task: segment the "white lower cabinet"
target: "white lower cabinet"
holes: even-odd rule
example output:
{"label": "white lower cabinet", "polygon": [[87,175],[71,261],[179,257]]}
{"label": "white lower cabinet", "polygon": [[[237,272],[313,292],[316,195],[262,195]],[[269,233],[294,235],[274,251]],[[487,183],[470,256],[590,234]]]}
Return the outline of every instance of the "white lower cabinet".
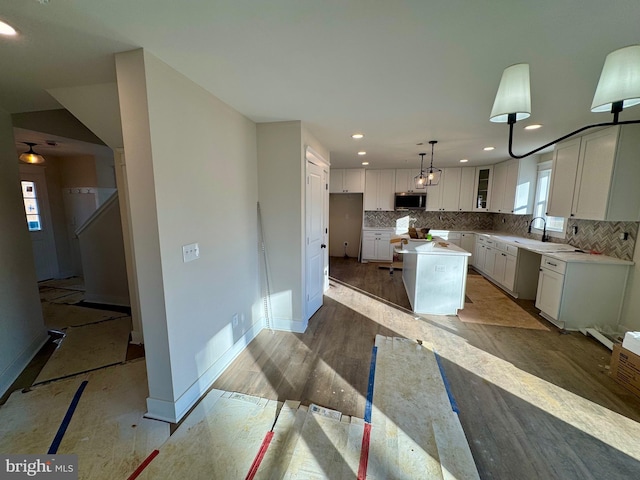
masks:
{"label": "white lower cabinet", "polygon": [[391,238],[391,232],[381,231],[363,231],[362,250],[362,260],[365,261],[369,260],[376,261],[392,261],[393,257],[393,246],[390,242]]}
{"label": "white lower cabinet", "polygon": [[461,239],[460,244],[461,248],[468,252],[472,254],[469,258],[469,264],[474,266],[475,260],[475,237],[476,237],[474,233],[461,233]]}
{"label": "white lower cabinet", "polygon": [[559,327],[568,330],[576,330],[589,327],[617,327],[619,320],[630,265],[593,262],[566,262],[542,255],[535,306],[541,310],[541,315]]}

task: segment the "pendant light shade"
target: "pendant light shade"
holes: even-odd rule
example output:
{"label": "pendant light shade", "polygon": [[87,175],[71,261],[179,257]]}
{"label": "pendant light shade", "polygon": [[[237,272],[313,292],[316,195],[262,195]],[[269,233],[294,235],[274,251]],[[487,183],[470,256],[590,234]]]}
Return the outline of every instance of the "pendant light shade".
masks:
{"label": "pendant light shade", "polygon": [[523,63],[510,66],[505,69],[502,76],[494,102],[490,117],[490,121],[498,123],[507,123],[509,114],[515,113],[516,117],[516,121],[525,119],[529,117],[531,112],[530,85],[529,64]]}
{"label": "pendant light shade", "polygon": [[429,168],[426,172],[423,168],[423,161],[425,153],[420,153],[421,159],[421,163],[420,174],[415,177],[415,185],[416,189],[420,189],[431,186],[436,186],[439,182],[443,170],[433,167],[434,146],[438,141],[433,140],[429,142],[432,148],[431,155],[431,163]]}
{"label": "pendant light shade", "polygon": [[19,160],[24,163],[33,164],[41,164],[45,162],[44,156],[40,155],[33,151],[33,146],[37,145],[36,143],[26,142],[22,142],[29,146],[29,151],[25,152],[20,155]]}
{"label": "pendant light shade", "polygon": [[596,90],[591,107],[591,112],[611,112],[613,103],[622,102],[622,109],[640,104],[640,45],[632,45],[609,53],[606,57]]}

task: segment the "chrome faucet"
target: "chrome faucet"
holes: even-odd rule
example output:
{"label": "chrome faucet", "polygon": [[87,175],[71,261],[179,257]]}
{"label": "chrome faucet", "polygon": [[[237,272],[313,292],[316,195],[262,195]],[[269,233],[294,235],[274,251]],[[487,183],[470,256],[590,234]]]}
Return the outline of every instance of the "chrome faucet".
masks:
{"label": "chrome faucet", "polygon": [[532,223],[537,219],[542,219],[544,223],[543,224],[543,232],[541,241],[543,242],[547,242],[548,238],[546,234],[546,219],[543,217],[535,217],[530,221],[528,229],[528,233],[533,233],[531,232],[532,228]]}

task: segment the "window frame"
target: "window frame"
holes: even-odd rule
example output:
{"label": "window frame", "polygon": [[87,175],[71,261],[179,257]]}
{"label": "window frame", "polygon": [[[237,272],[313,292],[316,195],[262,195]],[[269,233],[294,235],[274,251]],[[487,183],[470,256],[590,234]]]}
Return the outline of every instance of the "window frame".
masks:
{"label": "window frame", "polygon": [[[541,217],[545,219],[546,223],[546,231],[547,235],[556,238],[565,238],[566,234],[566,229],[567,219],[563,217],[558,217],[548,216],[546,213],[548,206],[548,202],[551,185],[552,165],[552,161],[547,161],[538,163],[537,173],[536,186],[532,216],[532,218]],[[532,233],[543,235],[543,222],[538,218],[532,222]],[[547,188],[543,196],[540,189],[543,181],[547,182]],[[553,225],[554,222],[559,222],[561,220],[563,225],[559,228]],[[542,195],[544,198],[540,198]]]}

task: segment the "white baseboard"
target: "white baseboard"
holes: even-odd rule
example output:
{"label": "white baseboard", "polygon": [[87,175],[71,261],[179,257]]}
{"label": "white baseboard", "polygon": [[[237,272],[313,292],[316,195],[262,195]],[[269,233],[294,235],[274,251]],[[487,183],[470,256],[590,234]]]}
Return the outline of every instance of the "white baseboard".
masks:
{"label": "white baseboard", "polygon": [[4,395],[33,358],[49,339],[49,335],[44,331],[42,334],[37,336],[9,366],[0,375],[0,396]]}
{"label": "white baseboard", "polygon": [[145,416],[146,417],[173,423],[177,423],[198,401],[208,390],[215,381],[231,363],[246,347],[258,334],[264,327],[263,322],[256,322],[235,344],[201,375],[192,386],[179,397],[175,402],[171,402],[152,398],[147,398],[147,407],[148,411]]}
{"label": "white baseboard", "polygon": [[[304,333],[308,325],[308,322],[297,321],[288,319],[283,319],[275,318],[270,320],[270,327],[274,330],[290,332],[295,333]],[[266,328],[266,322],[265,325]]]}
{"label": "white baseboard", "polygon": [[144,340],[143,335],[141,331],[132,330],[131,333],[131,339],[130,343],[140,345],[144,344]]}

